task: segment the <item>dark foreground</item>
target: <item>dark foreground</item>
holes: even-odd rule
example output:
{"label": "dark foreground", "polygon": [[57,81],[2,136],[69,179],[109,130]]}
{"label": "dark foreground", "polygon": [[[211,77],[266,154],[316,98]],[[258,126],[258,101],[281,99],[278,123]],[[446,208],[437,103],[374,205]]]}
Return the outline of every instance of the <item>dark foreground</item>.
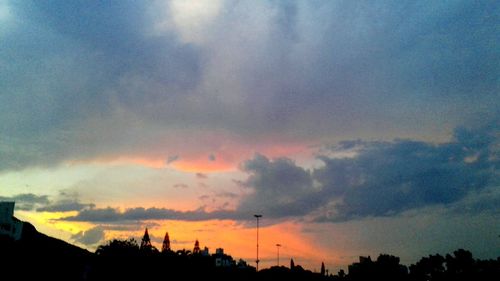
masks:
{"label": "dark foreground", "polygon": [[[197,280],[338,280],[354,281],[359,280],[437,281],[443,280],[475,280],[496,281],[500,280],[500,256],[495,260],[475,260],[470,252],[461,249],[443,256],[437,254],[422,258],[415,264],[408,267],[400,264],[398,257],[384,254],[373,260],[369,257],[361,257],[360,261],[349,266],[347,272],[342,271],[335,274],[324,272],[315,273],[293,264],[289,267],[274,267],[257,272],[243,261],[221,266],[219,256],[206,256],[183,250],[175,252],[171,251],[159,252],[155,248],[141,249],[134,240],[114,240],[102,246],[94,254],[88,251],[37,232],[31,224],[24,223],[22,240],[14,241],[7,237],[0,236],[0,280]],[[225,254],[223,258],[231,258]]]}

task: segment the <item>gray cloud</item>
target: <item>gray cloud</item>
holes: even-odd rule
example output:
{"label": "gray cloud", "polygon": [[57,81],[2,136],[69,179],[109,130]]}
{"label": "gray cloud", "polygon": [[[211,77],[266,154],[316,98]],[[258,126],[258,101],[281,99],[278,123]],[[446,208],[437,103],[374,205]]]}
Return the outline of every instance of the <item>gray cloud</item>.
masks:
{"label": "gray cloud", "polygon": [[11,18],[0,24],[10,27],[1,31],[0,62],[2,93],[0,97],[0,138],[1,171],[37,166],[52,166],[68,160],[116,156],[122,154],[147,155],[153,148],[167,156],[171,150],[166,139],[200,129],[225,131],[249,142],[258,142],[273,134],[285,138],[316,140],[325,137],[351,138],[371,134],[377,138],[391,139],[396,136],[430,135],[430,131],[445,132],[463,120],[469,120],[496,110],[499,32],[496,25],[500,7],[493,2],[481,1],[440,2],[436,1],[353,3],[349,1],[336,1],[293,3],[285,1],[238,2],[222,9],[213,20],[201,25],[204,40],[184,42],[179,29],[172,26],[157,31],[164,19],[172,19],[171,10],[140,2],[106,3],[99,1],[72,2],[64,1],[8,1]]}
{"label": "gray cloud", "polygon": [[462,200],[450,206],[449,209],[455,214],[484,214],[486,213],[496,215],[500,215],[500,189],[498,185],[486,189],[482,192],[474,192],[470,194]]}
{"label": "gray cloud", "polygon": [[296,165],[292,160],[285,158],[277,158],[272,161],[263,155],[258,154],[252,159],[248,160],[242,164],[242,170],[250,174],[249,178],[245,181],[245,186],[249,186],[253,188],[255,192],[244,197],[238,208],[240,212],[261,213],[265,213],[267,217],[274,217],[297,216],[304,215],[315,209],[318,203],[316,195],[320,192],[313,187],[313,179],[310,172]]}
{"label": "gray cloud", "polygon": [[174,184],[173,187],[176,188],[186,188],[190,187],[186,184],[180,183],[176,184]]}
{"label": "gray cloud", "polygon": [[235,199],[240,197],[241,196],[233,192],[219,192],[215,194],[216,197],[225,198]]}
{"label": "gray cloud", "polygon": [[216,161],[216,156],[214,154],[210,154],[208,157],[208,160],[211,161]]}
{"label": "gray cloud", "polygon": [[[397,215],[405,211],[435,205],[443,205],[456,210],[472,194],[478,194],[475,201],[467,203],[464,212],[473,212],[491,210],[495,205],[496,197],[483,194],[491,188],[499,186],[500,143],[498,123],[496,119],[476,129],[456,128],[452,142],[438,144],[408,140],[397,140],[390,142],[358,141],[345,141],[330,149],[339,154],[346,150],[356,152],[356,156],[340,158],[325,156],[318,156],[325,165],[310,171],[298,166],[289,159],[281,158],[270,160],[264,156],[258,155],[242,164],[242,169],[251,175],[242,185],[254,189],[254,193],[242,198],[238,211],[242,212],[257,211],[271,218],[313,216],[316,221],[345,221],[359,218]],[[487,197],[489,198],[480,209],[480,202]]]}
{"label": "gray cloud", "polygon": [[[214,219],[251,220],[251,214],[260,213],[271,219],[308,217],[318,222],[339,222],[371,217],[394,216],[410,210],[441,205],[451,212],[477,213],[490,211],[498,213],[496,188],[500,185],[499,179],[500,155],[499,130],[496,122],[491,122],[478,129],[456,128],[452,142],[438,144],[408,140],[396,140],[391,142],[359,141],[345,141],[332,148],[336,154],[346,149],[356,151],[357,155],[346,158],[319,156],[324,166],[310,170],[306,170],[287,158],[270,159],[259,154],[241,164],[241,169],[250,176],[240,184],[246,188],[250,188],[254,191],[241,196],[231,192],[215,193],[215,197],[234,199],[240,197],[235,211],[224,210],[207,212],[202,208],[185,212],[162,208],[132,208],[121,212],[114,208],[81,210],[76,216],[63,218],[64,220],[101,222],[155,220],[177,220],[196,221]],[[199,198],[203,200],[213,198],[205,195]]]}
{"label": "gray cloud", "polygon": [[207,179],[208,177],[206,174],[202,173],[196,173],[196,178],[199,179]]}
{"label": "gray cloud", "polygon": [[211,198],[211,197],[212,196],[208,195],[204,194],[206,195],[202,195],[198,197],[198,199],[203,200],[207,200]]}
{"label": "gray cloud", "polygon": [[49,200],[47,195],[38,195],[30,193],[25,193],[27,194],[21,194],[15,195],[10,197],[0,196],[0,201],[12,201],[16,202],[16,204],[15,208],[21,210],[32,210],[37,206],[49,204]]}
{"label": "gray cloud", "polygon": [[203,182],[199,182],[198,185],[199,187],[203,188],[207,188],[210,186],[206,184]]}
{"label": "gray cloud", "polygon": [[94,208],[96,204],[90,203],[81,203],[77,200],[60,200],[39,208],[37,208],[38,213],[39,212],[61,212],[76,211],[80,211],[85,209]]}
{"label": "gray cloud", "polygon": [[241,220],[250,219],[249,214],[240,214],[236,212],[228,211],[221,211],[207,212],[202,209],[191,211],[177,211],[172,209],[160,208],[144,208],[140,207],[127,209],[123,212],[121,212],[117,209],[109,207],[102,209],[89,209],[81,211],[75,216],[71,216],[63,218],[60,220],[73,221],[104,222],[129,221],[158,220],[173,220],[196,221],[210,220],[213,219],[222,220],[226,219]]}
{"label": "gray cloud", "polygon": [[166,161],[166,163],[167,165],[176,161],[180,158],[178,155],[172,155],[174,156],[169,156]]}
{"label": "gray cloud", "polygon": [[331,199],[339,200],[330,211],[321,219],[332,220],[349,220],[357,217],[394,215],[410,209],[439,204],[449,204],[460,201],[473,192],[482,192],[487,186],[498,186],[498,146],[499,142],[497,125],[490,124],[479,130],[456,129],[454,141],[437,145],[429,143],[406,140],[399,140],[392,142],[358,142],[362,147],[355,158],[338,158],[319,157],[326,165],[314,171],[313,176],[322,185],[324,194],[329,194]]}
{"label": "gray cloud", "polygon": [[71,238],[73,241],[81,243],[88,246],[93,245],[94,245],[104,240],[105,234],[104,230],[101,226],[97,226],[92,228],[85,231],[82,231],[78,233],[71,236]]}

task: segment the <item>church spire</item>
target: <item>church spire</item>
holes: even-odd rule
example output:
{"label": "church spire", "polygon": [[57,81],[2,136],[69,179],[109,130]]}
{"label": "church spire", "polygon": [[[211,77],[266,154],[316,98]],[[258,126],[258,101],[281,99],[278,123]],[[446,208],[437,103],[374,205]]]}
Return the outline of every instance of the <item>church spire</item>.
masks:
{"label": "church spire", "polygon": [[200,252],[199,241],[197,240],[196,239],[193,251],[193,254],[199,254]]}
{"label": "church spire", "polygon": [[146,249],[151,249],[152,247],[152,246],[148,232],[148,230],[146,227],[144,235],[141,242],[140,248],[141,250]]}
{"label": "church spire", "polygon": [[162,248],[162,252],[167,252],[171,251],[170,245],[170,241],[168,232],[166,232],[163,243]]}

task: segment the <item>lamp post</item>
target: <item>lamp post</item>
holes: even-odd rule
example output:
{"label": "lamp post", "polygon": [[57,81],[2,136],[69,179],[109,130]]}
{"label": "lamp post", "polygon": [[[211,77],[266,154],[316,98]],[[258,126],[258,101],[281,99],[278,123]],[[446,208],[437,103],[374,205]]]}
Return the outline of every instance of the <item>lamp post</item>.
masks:
{"label": "lamp post", "polygon": [[277,250],[277,265],[279,268],[279,250],[282,245],[280,244],[276,244]]}
{"label": "lamp post", "polygon": [[259,259],[259,218],[260,218],[263,216],[259,214],[255,214],[254,216],[257,220],[257,234],[256,251],[257,255],[256,256],[256,271],[258,271]]}

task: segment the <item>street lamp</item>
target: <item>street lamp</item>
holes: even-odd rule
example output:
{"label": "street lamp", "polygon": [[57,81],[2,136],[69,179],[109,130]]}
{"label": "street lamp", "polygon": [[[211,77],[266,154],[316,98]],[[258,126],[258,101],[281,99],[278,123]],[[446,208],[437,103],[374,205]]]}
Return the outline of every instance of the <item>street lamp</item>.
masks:
{"label": "street lamp", "polygon": [[259,259],[259,218],[260,218],[263,216],[259,214],[255,214],[254,216],[257,220],[257,238],[256,249],[257,253],[256,264],[256,271],[258,271]]}
{"label": "street lamp", "polygon": [[280,244],[276,244],[277,250],[277,265],[279,268],[279,250],[282,245]]}

